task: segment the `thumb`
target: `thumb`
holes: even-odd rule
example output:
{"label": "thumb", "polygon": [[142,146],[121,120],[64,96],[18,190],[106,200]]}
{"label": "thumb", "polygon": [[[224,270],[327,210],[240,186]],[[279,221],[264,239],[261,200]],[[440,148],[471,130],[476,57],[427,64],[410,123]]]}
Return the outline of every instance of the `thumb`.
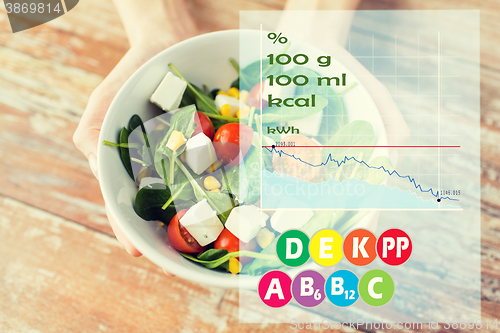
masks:
{"label": "thumb", "polygon": [[141,50],[131,49],[125,55],[117,65],[106,78],[93,92],[89,99],[88,104],[83,114],[79,124],[73,136],[73,141],[76,146],[86,157],[89,161],[90,169],[98,179],[97,168],[97,150],[100,132],[103,121],[111,103],[118,92],[127,80],[142,63],[150,57],[143,54]]}
{"label": "thumb", "polygon": [[108,109],[112,99],[100,93],[101,88],[99,86],[93,93],[90,98],[86,109],[73,136],[73,141],[75,145],[85,156],[88,159],[90,168],[97,179],[98,179],[97,166],[97,149],[102,123],[105,115]]}

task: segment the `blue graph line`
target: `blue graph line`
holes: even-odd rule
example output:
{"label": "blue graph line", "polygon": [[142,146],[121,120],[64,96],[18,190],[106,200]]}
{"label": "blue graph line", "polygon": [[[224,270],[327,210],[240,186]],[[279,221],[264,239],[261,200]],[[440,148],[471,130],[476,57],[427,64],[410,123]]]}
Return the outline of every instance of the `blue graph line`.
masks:
{"label": "blue graph line", "polygon": [[395,175],[401,178],[406,179],[415,186],[415,188],[419,190],[423,193],[429,193],[435,197],[438,201],[445,200],[456,201],[460,200],[448,197],[439,197],[439,191],[434,192],[434,191],[431,187],[427,190],[422,189],[421,185],[416,183],[415,179],[408,175],[404,176],[399,174],[396,170],[391,171],[386,169],[382,166],[378,167],[368,165],[365,161],[360,161],[353,157],[349,157],[345,156],[340,162],[336,160],[329,154],[325,162],[320,163],[322,164],[315,165],[302,160],[298,157],[293,156],[295,155],[285,153],[283,150],[277,150],[276,147],[271,148],[263,147],[267,150],[272,153],[273,152],[277,153],[280,157],[284,154],[312,167],[320,167],[326,165],[330,162],[335,162],[338,167],[352,160],[369,168],[372,169],[382,170],[390,176]]}

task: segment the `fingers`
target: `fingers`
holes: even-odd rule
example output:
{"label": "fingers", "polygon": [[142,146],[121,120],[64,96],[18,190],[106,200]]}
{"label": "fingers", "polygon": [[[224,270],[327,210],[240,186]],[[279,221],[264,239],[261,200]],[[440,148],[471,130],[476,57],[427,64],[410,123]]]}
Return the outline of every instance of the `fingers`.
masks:
{"label": "fingers", "polygon": [[79,124],[73,136],[73,141],[75,145],[85,156],[88,159],[90,168],[97,179],[98,179],[97,164],[97,148],[102,120],[101,113],[104,115],[107,111],[109,104],[102,102],[102,104],[98,101],[102,99],[102,97],[93,95],[90,99],[89,103]]}
{"label": "fingers", "polygon": [[90,97],[88,104],[83,114],[79,124],[73,136],[73,140],[75,145],[85,156],[89,160],[89,164],[96,178],[98,178],[97,169],[97,150],[100,132],[103,121],[111,103],[119,90],[140,65],[157,53],[157,50],[147,52],[139,48],[135,48],[129,50],[118,64],[100,85],[94,91]]}
{"label": "fingers", "polygon": [[[120,228],[118,226],[116,222],[112,217],[108,210],[107,206],[105,206],[108,219],[115,235],[117,239],[125,248],[127,252],[131,255],[135,257],[139,257],[143,255],[128,241],[128,240],[124,235]],[[171,277],[175,276],[175,275],[162,268],[163,271],[166,276]]]}
{"label": "fingers", "polygon": [[[125,78],[122,80],[117,80],[112,72],[103,82],[100,86],[96,88],[90,97],[88,104],[83,114],[79,124],[73,136],[73,140],[77,148],[90,160],[90,155],[97,156],[97,150],[98,140],[102,123],[109,107],[114,97],[126,80]],[[119,68],[117,67],[114,71]]]}
{"label": "fingers", "polygon": [[114,233],[117,239],[125,248],[128,253],[135,257],[139,257],[143,255],[131,244],[131,243],[125,236],[115,221],[110,214],[107,206],[105,206],[107,215]]}

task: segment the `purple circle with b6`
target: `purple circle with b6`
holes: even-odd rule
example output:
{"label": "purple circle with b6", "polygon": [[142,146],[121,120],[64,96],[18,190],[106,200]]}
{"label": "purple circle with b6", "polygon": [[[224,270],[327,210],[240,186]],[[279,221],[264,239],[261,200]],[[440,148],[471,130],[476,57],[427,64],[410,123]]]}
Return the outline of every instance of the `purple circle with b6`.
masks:
{"label": "purple circle with b6", "polygon": [[325,296],[324,290],[325,280],[323,276],[316,271],[310,270],[306,270],[298,274],[294,279],[292,285],[292,293],[295,300],[301,305],[305,307],[313,307],[318,305],[324,300]]}

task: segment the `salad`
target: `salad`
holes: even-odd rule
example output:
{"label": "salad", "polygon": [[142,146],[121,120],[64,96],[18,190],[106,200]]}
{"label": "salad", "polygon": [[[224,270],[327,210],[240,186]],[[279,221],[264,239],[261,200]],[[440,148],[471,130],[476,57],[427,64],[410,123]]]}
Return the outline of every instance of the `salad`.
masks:
{"label": "salad", "polygon": [[[355,87],[355,83],[336,90],[312,84],[299,87],[272,87],[265,77],[279,72],[280,68],[265,61],[261,77],[259,60],[241,70],[234,59],[229,59],[235,69],[235,80],[224,89],[197,86],[189,82],[173,64],[169,64],[170,70],[149,99],[163,111],[159,116],[146,121],[137,115],[132,116],[120,132],[116,142],[103,141],[105,145],[118,148],[124,167],[139,188],[133,204],[138,216],[147,221],[158,221],[158,226],[166,231],[170,245],[187,259],[211,269],[237,274],[260,275],[271,269],[286,269],[275,254],[276,241],[280,234],[289,229],[300,229],[309,234],[324,228],[334,228],[341,233],[346,231],[365,215],[366,211],[323,210],[317,211],[308,209],[298,212],[279,208],[267,211],[260,209],[261,191],[261,176],[263,172],[277,173],[316,183],[333,178],[340,181],[352,177],[371,182],[382,182],[384,175],[364,175],[355,164],[346,163],[340,167],[307,168],[295,158],[281,158],[270,150],[261,148],[279,146],[281,150],[310,163],[320,164],[328,154],[347,155],[355,152],[339,151],[339,148],[320,148],[321,145],[341,145],[347,133],[355,135],[359,145],[371,146],[377,141],[372,126],[364,121],[349,122],[340,95]],[[310,107],[268,107],[267,95],[304,96],[315,92],[315,105]],[[318,72],[302,67],[289,69],[290,76],[299,74],[314,78],[319,76]],[[302,132],[262,131],[263,127],[278,128],[286,123],[290,127],[300,127]],[[365,148],[361,153],[366,158],[370,157],[373,149]],[[388,160],[377,156],[378,164],[389,165]],[[311,150],[300,150],[293,147],[303,145],[312,146]],[[324,121],[325,117],[334,115],[335,121]]]}

